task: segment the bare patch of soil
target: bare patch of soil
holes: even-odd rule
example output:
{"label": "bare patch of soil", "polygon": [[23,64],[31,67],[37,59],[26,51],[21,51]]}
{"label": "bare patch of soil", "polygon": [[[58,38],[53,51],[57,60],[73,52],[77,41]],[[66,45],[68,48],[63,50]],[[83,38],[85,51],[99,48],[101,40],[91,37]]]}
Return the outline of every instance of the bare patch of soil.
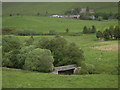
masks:
{"label": "bare patch of soil", "polygon": [[118,51],[118,44],[111,44],[109,45],[100,46],[92,47],[92,49],[94,49],[106,51]]}

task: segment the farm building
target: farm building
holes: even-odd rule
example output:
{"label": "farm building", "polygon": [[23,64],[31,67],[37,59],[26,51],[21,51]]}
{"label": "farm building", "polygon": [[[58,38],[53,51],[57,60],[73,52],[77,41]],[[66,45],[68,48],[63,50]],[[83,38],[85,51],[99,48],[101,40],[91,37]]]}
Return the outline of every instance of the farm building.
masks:
{"label": "farm building", "polygon": [[75,65],[67,65],[65,66],[55,67],[55,70],[51,73],[58,74],[65,74],[69,75],[73,74],[77,74],[77,73],[80,69],[82,67],[78,67]]}

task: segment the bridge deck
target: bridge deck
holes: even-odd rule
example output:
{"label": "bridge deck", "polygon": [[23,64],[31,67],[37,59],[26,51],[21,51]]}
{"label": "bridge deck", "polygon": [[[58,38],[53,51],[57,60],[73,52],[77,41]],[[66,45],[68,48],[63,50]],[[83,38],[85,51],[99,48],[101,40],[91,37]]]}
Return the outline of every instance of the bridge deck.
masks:
{"label": "bridge deck", "polygon": [[73,69],[77,68],[76,67],[76,65],[67,65],[65,66],[55,67],[55,71],[63,71]]}

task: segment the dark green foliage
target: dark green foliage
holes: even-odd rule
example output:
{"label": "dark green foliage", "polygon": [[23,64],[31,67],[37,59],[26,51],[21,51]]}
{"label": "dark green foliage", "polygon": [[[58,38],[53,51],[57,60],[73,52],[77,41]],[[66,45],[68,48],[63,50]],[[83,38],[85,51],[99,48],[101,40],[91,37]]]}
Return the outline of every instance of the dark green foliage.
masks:
{"label": "dark green foliage", "polygon": [[9,52],[4,54],[3,59],[3,63],[2,61],[3,66],[15,68],[20,68],[19,63],[18,59],[19,60],[18,58],[19,50],[13,50]]}
{"label": "dark green foliage", "polygon": [[105,29],[103,32],[99,31],[97,31],[96,36],[98,38],[104,38],[104,40],[111,40],[116,39],[116,40],[120,38],[120,27],[118,26],[114,26],[116,27],[111,26],[111,27],[108,28],[110,29]]}
{"label": "dark green foliage", "polygon": [[19,67],[22,68],[23,68],[23,67],[25,63],[26,57],[27,59],[27,54],[31,51],[36,48],[34,45],[29,45],[31,46],[26,46],[21,48],[20,53],[18,55]]}
{"label": "dark green foliage", "polygon": [[83,31],[84,34],[88,33],[88,30],[86,26],[84,26]]}
{"label": "dark green foliage", "polygon": [[109,40],[110,39],[109,30],[107,29],[103,32],[103,36],[105,40]]}
{"label": "dark green foliage", "polygon": [[19,64],[18,57],[19,51],[21,47],[21,44],[19,40],[16,36],[11,36],[13,35],[9,36],[3,36],[3,45],[2,50],[3,48],[2,56],[3,54],[3,63],[2,61],[3,65],[4,66],[10,67],[19,68]]}
{"label": "dark green foliage", "polygon": [[25,45],[28,46],[33,44],[34,40],[33,36],[32,35],[31,37],[27,39]]}
{"label": "dark green foliage", "polygon": [[2,41],[2,46],[3,44],[2,50],[4,55],[4,51],[5,53],[8,52],[9,52],[13,50],[17,50],[21,48],[21,44],[19,40],[16,36],[10,35],[8,36],[3,36]]}
{"label": "dark green foliage", "polygon": [[119,26],[115,26],[113,33],[114,35],[115,40],[116,39],[120,39],[120,27]]}
{"label": "dark green foliage", "polygon": [[85,26],[84,25],[83,32],[85,34],[96,33],[96,29],[94,25],[93,24],[91,29],[90,27],[88,28]]}
{"label": "dark green foliage", "polygon": [[96,29],[94,25],[92,25],[91,33],[95,33],[96,31]]}
{"label": "dark green foliage", "polygon": [[95,66],[91,64],[86,64],[83,66],[82,67],[80,70],[79,74],[95,74],[96,73],[95,70]]}
{"label": "dark green foliage", "polygon": [[79,66],[81,66],[83,59],[84,61],[83,51],[80,49],[79,48],[75,43],[71,43],[68,45],[66,45],[63,51],[64,51],[63,54],[62,60],[60,62],[61,65],[66,65],[75,64]]}
{"label": "dark green foliage", "polygon": [[84,60],[83,53],[83,51],[76,46],[77,45],[73,43],[71,44],[67,44],[67,41],[62,37],[58,37],[51,39],[52,40],[45,38],[42,39],[38,42],[37,47],[39,47],[44,49],[48,49],[51,50],[52,53],[54,58],[54,65],[56,66],[67,65],[71,64],[75,64],[79,66],[81,65],[82,60]]}
{"label": "dark green foliage", "polygon": [[25,62],[24,68],[28,70],[38,71],[45,72],[51,72],[52,71],[54,67],[53,66],[53,62],[54,60],[51,54],[50,50],[37,48],[38,49],[35,49],[29,52],[27,55]]}
{"label": "dark green foliage", "polygon": [[50,30],[49,33],[49,35],[56,35],[58,33],[54,30]]}
{"label": "dark green foliage", "polygon": [[97,31],[96,33],[96,37],[101,39],[102,37],[103,39],[103,33],[101,31]]}
{"label": "dark green foliage", "polygon": [[69,31],[68,27],[66,30],[66,33],[70,32]]}
{"label": "dark green foliage", "polygon": [[113,38],[113,33],[114,35],[113,31],[114,33],[114,27],[112,26],[107,30],[109,30],[109,34],[111,39]]}
{"label": "dark green foliage", "polygon": [[38,11],[37,16],[40,16],[40,13]]}
{"label": "dark green foliage", "polygon": [[9,16],[13,16],[11,13]]}

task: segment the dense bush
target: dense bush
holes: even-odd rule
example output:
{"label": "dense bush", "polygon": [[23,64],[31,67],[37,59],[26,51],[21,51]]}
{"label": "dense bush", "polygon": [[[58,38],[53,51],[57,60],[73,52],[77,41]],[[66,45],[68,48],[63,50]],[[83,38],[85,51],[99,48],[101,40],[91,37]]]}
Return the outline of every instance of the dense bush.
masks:
{"label": "dense bush", "polygon": [[117,39],[115,40],[120,39],[120,27],[119,26],[111,27],[113,26],[110,27],[106,29],[102,32],[101,31],[97,31],[96,36],[98,38],[104,38],[104,40],[108,40]]}
{"label": "dense bush", "polygon": [[13,50],[16,50],[17,48],[17,50],[21,48],[21,42],[20,42],[18,37],[11,35],[7,36],[3,36],[2,39],[2,50],[4,55],[4,52],[9,52]]}
{"label": "dense bush", "polygon": [[73,44],[68,44],[66,40],[62,37],[55,37],[57,38],[50,39],[44,38],[40,40],[39,41],[37,45],[37,47],[44,48],[42,49],[47,49],[51,50],[52,53],[54,58],[54,65],[57,66],[72,64],[77,64],[79,67],[81,64],[81,63],[84,59],[83,55],[83,51],[76,46],[76,44],[72,43]]}
{"label": "dense bush", "polygon": [[102,39],[103,37],[103,33],[101,31],[97,31],[96,33],[96,37]]}
{"label": "dense bush", "polygon": [[38,49],[35,49],[31,51],[27,54],[24,66],[25,69],[30,70],[36,71],[49,72],[53,70],[53,62],[54,60],[51,54],[50,50],[37,48]]}
{"label": "dense bush", "polygon": [[3,65],[4,66],[10,67],[19,68],[19,66],[18,55],[21,48],[21,44],[22,45],[18,38],[15,36],[12,35],[8,36],[3,36],[2,40],[3,44],[2,42],[3,46],[2,44],[2,51],[3,63],[2,61]]}
{"label": "dense bush", "polygon": [[30,37],[26,40],[25,45],[28,46],[33,44],[34,40],[33,36]]}
{"label": "dense bush", "polygon": [[95,70],[95,66],[91,64],[86,64],[83,66],[82,67],[80,70],[80,73],[78,74],[95,74],[96,73]]}

